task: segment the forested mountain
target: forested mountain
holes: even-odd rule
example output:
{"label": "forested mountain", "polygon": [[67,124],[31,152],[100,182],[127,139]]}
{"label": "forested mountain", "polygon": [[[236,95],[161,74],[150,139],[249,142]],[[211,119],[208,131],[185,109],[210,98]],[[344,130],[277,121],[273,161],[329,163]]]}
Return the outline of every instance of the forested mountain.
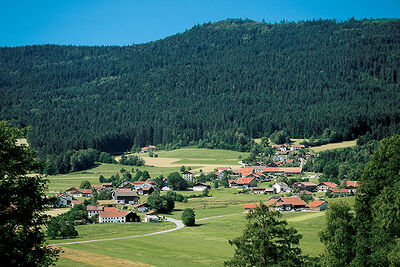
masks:
{"label": "forested mountain", "polygon": [[377,139],[400,131],[400,21],[354,20],[339,23],[333,20],[319,20],[275,24],[254,22],[247,20],[228,20],[196,26],[187,31],[156,42],[122,47],[115,46],[99,47],[46,45],[9,48],[0,47],[0,119],[9,121],[18,126],[33,126],[29,138],[31,144],[43,153],[59,153],[70,149],[93,148],[110,152],[127,150],[133,145],[161,144],[181,142],[183,146],[192,141],[206,140],[216,147],[234,147],[243,149],[251,137],[268,136],[276,130],[286,130],[291,137],[308,137],[321,134],[328,127],[344,140],[366,134]]}

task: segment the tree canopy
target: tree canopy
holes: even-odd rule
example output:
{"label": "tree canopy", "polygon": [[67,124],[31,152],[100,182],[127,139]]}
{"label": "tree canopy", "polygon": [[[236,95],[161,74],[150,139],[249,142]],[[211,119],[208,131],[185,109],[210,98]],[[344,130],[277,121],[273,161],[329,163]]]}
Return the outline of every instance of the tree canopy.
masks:
{"label": "tree canopy", "polygon": [[29,143],[43,154],[59,154],[70,149],[77,150],[91,148],[107,152],[122,152],[150,144],[161,144],[167,148],[194,145],[199,147],[250,150],[252,138],[270,135],[284,129],[291,138],[306,138],[323,135],[326,128],[331,128],[328,140],[353,139],[365,134],[376,139],[398,133],[400,118],[398,53],[400,49],[400,21],[351,20],[340,22],[333,20],[317,20],[277,23],[262,23],[246,20],[229,20],[198,25],[187,31],[155,42],[129,46],[70,46],[48,45],[0,48],[0,117],[20,127],[33,126],[29,136]]}
{"label": "tree canopy", "polygon": [[300,266],[303,262],[300,248],[298,248],[299,242],[302,236],[293,228],[287,226],[287,221],[279,219],[282,215],[277,211],[270,211],[268,207],[262,203],[258,207],[252,210],[246,215],[247,223],[243,235],[229,241],[230,244],[235,246],[235,253],[233,258],[225,262],[225,266]]}
{"label": "tree canopy", "polygon": [[25,175],[41,167],[36,158],[35,152],[26,145],[16,145],[16,139],[22,137],[22,131],[14,127],[10,127],[7,123],[0,121],[0,219],[0,255],[2,262],[11,266],[49,266],[55,261],[58,250],[51,247],[45,244],[45,238],[42,227],[48,224],[48,217],[42,213],[49,202],[44,193],[45,185],[45,180],[39,176],[29,177]]}

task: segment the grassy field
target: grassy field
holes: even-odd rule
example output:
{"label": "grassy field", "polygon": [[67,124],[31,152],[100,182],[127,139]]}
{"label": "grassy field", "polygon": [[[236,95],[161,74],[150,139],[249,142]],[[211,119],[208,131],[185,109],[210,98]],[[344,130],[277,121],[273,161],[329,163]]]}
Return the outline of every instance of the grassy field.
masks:
{"label": "grassy field", "polygon": [[[229,245],[228,240],[240,235],[246,223],[241,205],[248,202],[266,201],[271,197],[266,195],[238,194],[236,189],[229,189],[221,188],[209,190],[212,197],[189,199],[188,203],[176,203],[176,209],[169,217],[180,219],[183,209],[189,207],[194,208],[196,214],[197,226],[184,228],[176,231],[158,235],[128,239],[69,245],[63,245],[68,249],[57,266],[74,266],[83,259],[75,256],[80,253],[95,255],[101,258],[128,261],[132,264],[143,263],[158,266],[222,266],[224,261],[232,256],[234,251]],[[322,229],[325,219],[325,212],[285,212],[282,218],[287,220],[290,226],[294,226],[303,237],[300,244],[303,253],[312,256],[317,256],[323,252],[323,247],[319,240],[318,232]],[[173,224],[151,224],[136,223],[127,225],[121,224],[101,224],[81,226],[77,226],[80,236],[78,240],[95,239],[128,235],[134,235],[147,232],[154,232],[164,228],[172,228]],[[350,204],[354,204],[354,197],[328,199],[329,203],[344,201]],[[195,192],[180,192],[185,195]],[[91,264],[87,261],[82,262],[86,264]],[[213,219],[216,216],[225,216]]]}
{"label": "grassy field", "polygon": [[357,138],[356,140],[340,142],[338,143],[332,143],[324,145],[312,147],[311,149],[315,152],[317,153],[323,151],[337,149],[351,147],[356,146]]}
{"label": "grassy field", "polygon": [[135,169],[144,170],[148,171],[153,178],[162,174],[166,176],[170,173],[179,170],[179,167],[165,167],[143,166],[139,167],[133,166],[129,166],[114,164],[108,164],[102,163],[97,166],[91,169],[84,171],[67,174],[51,176],[47,177],[50,182],[48,192],[56,192],[63,191],[71,187],[75,186],[79,186],[82,181],[86,180],[90,181],[92,185],[101,185],[98,179],[100,175],[102,175],[107,178],[117,173],[123,168],[127,170]]}

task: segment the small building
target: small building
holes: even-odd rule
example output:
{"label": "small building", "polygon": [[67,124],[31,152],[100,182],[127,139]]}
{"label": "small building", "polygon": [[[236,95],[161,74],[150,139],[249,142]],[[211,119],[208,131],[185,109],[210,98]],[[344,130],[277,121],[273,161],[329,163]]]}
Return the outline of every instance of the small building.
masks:
{"label": "small building", "polygon": [[92,189],[83,189],[76,187],[72,187],[65,192],[70,195],[71,195],[75,198],[82,197],[91,197],[92,195]]}
{"label": "small building", "polygon": [[157,223],[161,221],[161,219],[154,210],[152,210],[146,213],[145,214],[145,222],[153,222]]}
{"label": "small building", "polygon": [[76,205],[82,204],[82,201],[78,200],[72,200],[71,202],[71,206],[74,207]]}
{"label": "small building", "polygon": [[273,188],[275,188],[275,191],[277,194],[285,192],[289,192],[290,190],[290,188],[286,183],[282,182],[277,182],[272,185]]}
{"label": "small building", "polygon": [[60,207],[65,207],[71,204],[72,199],[73,200],[72,196],[71,196],[67,194],[64,193],[59,195],[58,200],[57,206]]}
{"label": "small building", "polygon": [[116,200],[98,200],[96,204],[97,206],[110,207],[116,207],[118,203]]}
{"label": "small building", "polygon": [[253,187],[257,187],[257,180],[255,178],[251,177],[247,177],[243,178],[243,177],[241,178],[237,178],[236,181],[238,184],[242,184],[244,188],[245,187],[249,188]]}
{"label": "small building", "polygon": [[328,202],[323,200],[316,200],[312,202],[308,204],[307,203],[307,208],[308,207],[310,211],[322,211],[328,208]]}
{"label": "small building", "polygon": [[303,149],[306,147],[303,145],[292,145],[290,148],[291,151],[294,151]]}
{"label": "small building", "polygon": [[161,191],[172,191],[173,189],[173,187],[171,187],[165,186],[161,188]]}
{"label": "small building", "polygon": [[275,188],[271,187],[254,187],[252,188],[253,192],[253,193],[258,194],[276,194]]}
{"label": "small building", "polygon": [[316,192],[317,190],[317,185],[311,182],[297,182],[293,184],[292,188],[294,189],[298,189],[299,191],[303,191]]}
{"label": "small building", "polygon": [[255,208],[260,206],[260,204],[258,203],[247,203],[243,205],[242,208],[243,208],[245,213],[247,213],[251,210]]}
{"label": "small building", "polygon": [[296,210],[294,211],[306,209],[306,207],[307,203],[299,198],[300,197],[281,197],[276,201],[275,205],[275,209],[278,210],[283,211],[287,211]]}
{"label": "small building", "polygon": [[137,203],[139,198],[137,192],[135,191],[115,191],[113,195],[113,199],[117,201],[118,203],[133,204]]}
{"label": "small building", "polygon": [[139,194],[144,195],[150,195],[154,190],[155,189],[151,186],[146,186],[144,187],[138,188],[137,191]]}
{"label": "small building", "polygon": [[318,192],[326,192],[330,189],[336,189],[338,187],[337,184],[336,184],[332,182],[321,182],[320,184],[319,182],[317,189],[318,187]]}
{"label": "small building", "polygon": [[156,146],[150,145],[149,146],[143,147],[142,146],[141,151],[142,153],[153,152],[156,148]]}
{"label": "small building", "polygon": [[88,205],[86,208],[86,209],[88,213],[88,217],[92,217],[94,215],[98,214],[104,210],[104,207],[103,206],[93,205]]}
{"label": "small building", "polygon": [[139,203],[134,205],[134,209],[141,212],[145,212],[149,210],[150,210],[151,207],[146,203]]}
{"label": "small building", "polygon": [[182,173],[182,178],[186,180],[193,180],[194,176],[195,175],[191,172],[187,171],[183,172]]}
{"label": "small building", "polygon": [[192,189],[194,190],[192,191],[204,191],[206,189],[211,189],[211,185],[208,183],[197,183],[195,184],[194,184]]}
{"label": "small building", "polygon": [[357,189],[359,186],[359,185],[358,181],[346,181],[346,190],[350,193],[355,193]]}
{"label": "small building", "polygon": [[331,189],[331,192],[336,195],[340,197],[341,196],[347,196],[351,193],[346,189]]}

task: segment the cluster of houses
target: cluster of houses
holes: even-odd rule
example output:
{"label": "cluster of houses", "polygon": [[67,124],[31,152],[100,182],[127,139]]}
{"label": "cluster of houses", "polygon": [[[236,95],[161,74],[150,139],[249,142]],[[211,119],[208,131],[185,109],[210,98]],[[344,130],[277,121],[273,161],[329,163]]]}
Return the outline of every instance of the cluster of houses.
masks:
{"label": "cluster of houses", "polygon": [[157,146],[151,145],[143,147],[141,149],[142,154],[143,153],[149,153],[155,151],[156,147]]}
{"label": "cluster of houses", "polygon": [[[269,199],[267,203],[263,203],[267,206],[272,210],[285,211],[322,211],[328,208],[328,203],[324,200],[315,200],[308,204],[297,196],[292,196],[290,197],[273,197]],[[242,206],[245,212],[249,212],[252,209],[257,208],[260,204],[258,203],[248,203]]]}

